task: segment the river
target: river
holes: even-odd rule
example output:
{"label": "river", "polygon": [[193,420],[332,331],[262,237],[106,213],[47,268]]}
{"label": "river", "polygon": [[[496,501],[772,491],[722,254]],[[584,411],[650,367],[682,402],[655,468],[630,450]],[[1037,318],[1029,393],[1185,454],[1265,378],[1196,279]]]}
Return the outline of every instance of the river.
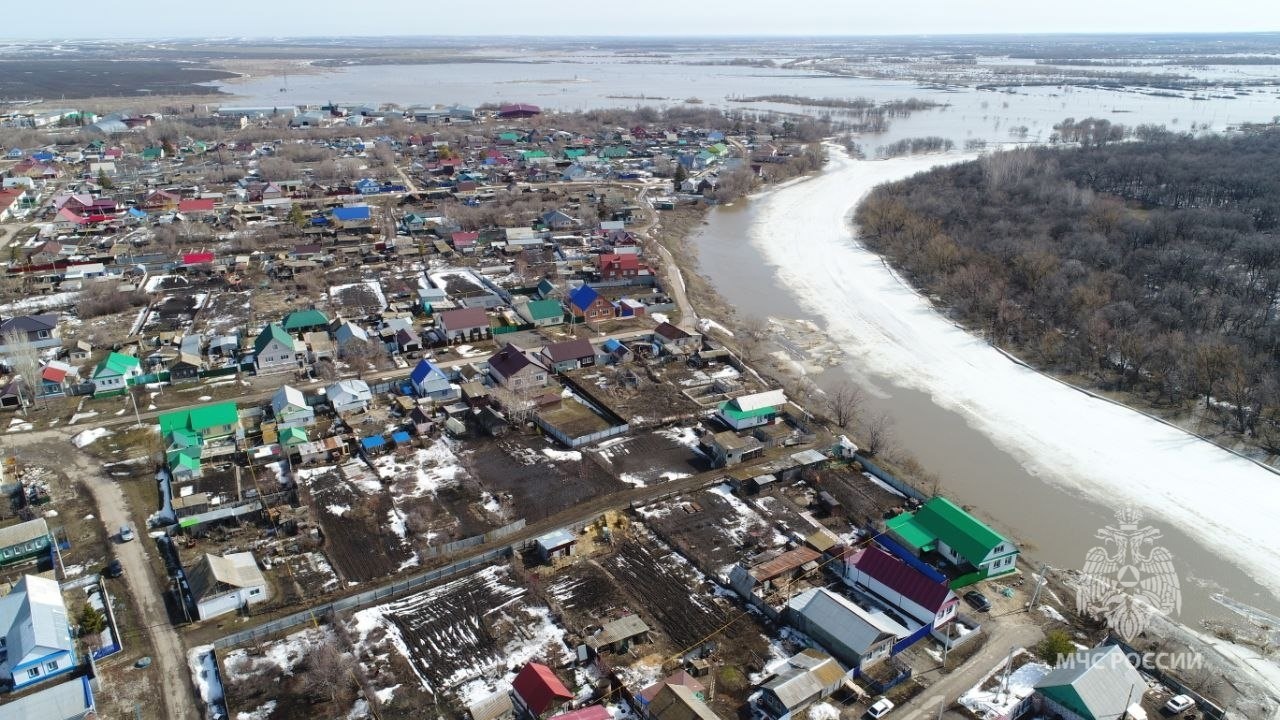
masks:
{"label": "river", "polygon": [[816,373],[815,382],[829,389],[851,377],[871,388],[867,414],[886,412],[894,421],[894,440],[940,478],[942,491],[1022,541],[1029,557],[1059,568],[1082,568],[1088,549],[1100,544],[1094,531],[1114,522],[1114,510],[1126,505],[1137,506],[1163,535],[1157,542],[1173,554],[1182,589],[1181,622],[1196,627],[1202,619],[1231,617],[1209,596],[1217,591],[1270,612],[1280,612],[1280,524],[1276,523],[1280,476],[1153,419],[1076,391],[1014,363],[979,338],[954,325],[855,240],[850,220],[853,205],[870,188],[965,156],[935,156],[859,162],[837,153],[822,174],[714,211],[692,239],[701,271],[730,306],[745,316],[814,322],[845,352],[843,365]]}

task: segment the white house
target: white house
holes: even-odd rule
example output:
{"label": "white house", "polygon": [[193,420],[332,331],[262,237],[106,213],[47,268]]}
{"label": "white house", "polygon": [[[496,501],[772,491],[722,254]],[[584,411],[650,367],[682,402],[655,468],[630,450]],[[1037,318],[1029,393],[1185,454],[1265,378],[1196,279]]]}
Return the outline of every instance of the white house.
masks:
{"label": "white house", "polygon": [[313,408],[306,403],[303,393],[297,388],[287,385],[282,385],[272,397],[271,405],[278,429],[312,425],[315,421],[315,413]]}
{"label": "white house", "polygon": [[196,602],[199,618],[205,620],[265,601],[270,597],[266,580],[258,567],[254,556],[249,551],[222,556],[205,554],[199,564],[187,574],[193,598]]}
{"label": "white house", "polygon": [[905,561],[871,544],[843,562],[843,577],[845,584],[860,592],[870,595],[883,605],[897,610],[900,614],[938,630],[957,616],[959,600],[944,578],[937,576],[931,577]]}
{"label": "white house", "polygon": [[717,410],[716,417],[735,430],[742,430],[768,424],[780,413],[783,405],[788,401],[782,390],[771,390],[743,396],[722,403]]}
{"label": "white house", "polygon": [[326,395],[335,412],[339,413],[356,412],[364,410],[372,399],[372,393],[367,383],[358,379],[342,379],[326,388]]}
{"label": "white house", "polygon": [[67,672],[76,667],[76,658],[65,606],[58,583],[53,580],[25,574],[4,598],[0,598],[0,629],[3,633],[5,656],[0,662],[0,680],[12,681],[14,689],[19,689]]}
{"label": "white house", "polygon": [[273,323],[266,326],[257,337],[254,344],[255,364],[259,372],[281,371],[299,367],[300,353],[297,341],[278,324]]}
{"label": "white house", "polygon": [[410,381],[415,391],[419,397],[428,398],[435,402],[447,402],[458,399],[460,395],[459,387],[451,383],[447,375],[439,368],[426,359],[421,359],[410,375]]}

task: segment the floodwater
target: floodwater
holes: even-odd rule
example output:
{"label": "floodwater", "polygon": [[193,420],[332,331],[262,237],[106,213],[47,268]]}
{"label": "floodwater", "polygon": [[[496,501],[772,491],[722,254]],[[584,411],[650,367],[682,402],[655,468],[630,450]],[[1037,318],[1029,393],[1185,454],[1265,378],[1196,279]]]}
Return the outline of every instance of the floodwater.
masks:
{"label": "floodwater", "polygon": [[[1235,538],[1207,541],[1204,532],[1187,532],[1203,497],[1172,497],[1177,489],[1243,477],[1271,491],[1254,498],[1241,489],[1240,509],[1280,496],[1280,478],[1134,413],[1087,398],[992,355],[981,340],[960,332],[921,302],[869,251],[846,252],[855,242],[848,214],[872,173],[883,179],[904,177],[943,159],[938,157],[855,163],[840,155],[822,175],[715,210],[692,239],[700,269],[730,306],[744,317],[808,320],[848,351],[843,364],[811,376],[828,391],[851,378],[871,389],[866,404],[867,417],[885,413],[893,419],[893,440],[941,478],[941,490],[1023,542],[1029,557],[1057,568],[1082,569],[1088,549],[1101,544],[1094,531],[1116,523],[1113,512],[1124,504],[1146,507],[1146,522],[1164,533],[1157,543],[1171,551],[1181,583],[1182,607],[1177,620],[1197,628],[1202,619],[1233,617],[1209,597],[1216,591],[1271,612],[1280,611],[1275,576],[1264,579],[1257,567],[1238,564],[1251,545]],[[1222,520],[1205,504],[1203,525]]]}
{"label": "floodwater", "polygon": [[[821,98],[866,98],[879,102],[920,98],[945,106],[892,121],[888,133],[860,139],[867,152],[904,138],[937,136],[949,139],[960,149],[968,140],[1047,142],[1054,124],[1066,118],[1099,117],[1130,126],[1151,123],[1189,130],[1194,126],[1221,129],[1236,123],[1269,121],[1280,112],[1280,88],[1259,86],[1200,93],[1208,99],[1191,99],[1191,92],[1169,97],[1138,88],[1112,90],[1064,86],[1029,86],[996,92],[962,88],[923,87],[913,81],[839,76],[801,70],[643,62],[603,57],[573,61],[523,62],[458,62],[418,65],[349,66],[314,75],[254,77],[216,86],[238,96],[227,104],[258,106],[321,104],[328,102],[394,102],[403,106],[457,103],[474,106],[486,103],[529,102],[551,110],[572,111],[598,108],[678,105],[693,97],[710,106],[739,110],[822,113],[823,109],[763,102],[733,102],[735,98],[769,95],[788,95]],[[1231,76],[1234,83],[1261,80],[1252,76]],[[1249,68],[1254,74],[1273,69]]]}

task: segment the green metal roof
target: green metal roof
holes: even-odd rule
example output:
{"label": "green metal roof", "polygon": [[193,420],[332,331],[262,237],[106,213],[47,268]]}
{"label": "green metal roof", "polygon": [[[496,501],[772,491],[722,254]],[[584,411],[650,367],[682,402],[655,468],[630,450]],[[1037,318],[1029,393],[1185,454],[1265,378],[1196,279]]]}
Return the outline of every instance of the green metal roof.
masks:
{"label": "green metal roof", "polygon": [[934,549],[937,539],[925,529],[916,524],[911,513],[904,513],[886,521],[886,527],[904,542],[919,552],[926,552]]}
{"label": "green metal roof", "polygon": [[281,431],[279,435],[280,444],[289,447],[307,442],[308,438],[304,428],[295,426],[287,428]]}
{"label": "green metal roof", "polygon": [[997,546],[1008,542],[1005,538],[946,498],[939,496],[927,501],[916,513],[913,521],[975,565],[985,559]]}
{"label": "green metal roof", "polygon": [[324,326],[329,324],[329,320],[321,311],[314,309],[307,309],[290,312],[284,317],[283,324],[284,331],[293,331],[308,327],[319,326]]}
{"label": "green metal roof", "polygon": [[719,410],[726,417],[732,420],[737,421],[753,418],[771,416],[777,414],[777,408],[772,406],[749,411],[742,410],[732,401],[726,401],[720,405]]}
{"label": "green metal roof", "polygon": [[228,425],[235,425],[238,421],[238,410],[235,402],[228,402],[203,406],[190,411],[190,425],[191,429],[201,433],[208,429]]}
{"label": "green metal roof", "polygon": [[136,357],[114,352],[111,352],[98,366],[95,371],[95,375],[101,374],[104,370],[116,374],[123,375],[132,369],[139,367],[140,363]]}
{"label": "green metal roof", "polygon": [[276,340],[282,344],[292,349],[294,346],[293,338],[284,329],[280,324],[272,323],[265,327],[256,339],[254,344],[255,350],[255,354],[262,352],[272,339]]}
{"label": "green metal roof", "polygon": [[563,307],[559,301],[547,299],[548,300],[538,300],[529,302],[527,306],[530,316],[535,320],[540,320],[563,317],[564,313]]}

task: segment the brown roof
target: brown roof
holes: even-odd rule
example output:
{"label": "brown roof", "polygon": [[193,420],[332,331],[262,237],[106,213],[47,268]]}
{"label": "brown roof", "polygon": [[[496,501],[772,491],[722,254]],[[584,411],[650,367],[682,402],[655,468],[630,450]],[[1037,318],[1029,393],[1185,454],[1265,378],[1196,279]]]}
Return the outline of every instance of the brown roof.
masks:
{"label": "brown roof", "polygon": [[668,322],[663,322],[654,329],[654,333],[668,340],[676,340],[691,337],[689,333],[678,327]]}
{"label": "brown roof", "polygon": [[750,575],[758,581],[764,582],[794,571],[807,563],[812,562],[820,558],[820,554],[811,548],[800,546],[784,553],[773,559],[762,563],[750,569]]}
{"label": "brown roof", "polygon": [[589,340],[582,338],[574,340],[550,344],[544,347],[542,354],[552,362],[556,363],[571,360],[594,357],[595,351]]}
{"label": "brown roof", "polygon": [[488,326],[489,322],[485,310],[481,308],[466,308],[445,311],[440,314],[439,322],[441,327],[447,331],[458,330]]}

